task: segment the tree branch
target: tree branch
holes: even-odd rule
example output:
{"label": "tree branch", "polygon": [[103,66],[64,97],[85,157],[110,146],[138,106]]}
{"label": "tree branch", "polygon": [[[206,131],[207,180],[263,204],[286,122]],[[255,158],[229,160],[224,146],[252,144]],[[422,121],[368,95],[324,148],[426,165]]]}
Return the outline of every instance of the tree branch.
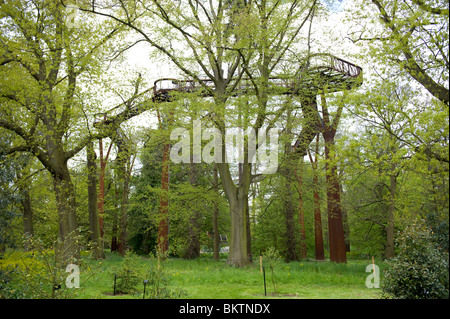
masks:
{"label": "tree branch", "polygon": [[430,13],[440,15],[449,15],[449,9],[444,9],[431,7],[431,6],[425,3],[421,0],[412,0],[413,2],[414,3],[418,5],[421,9]]}

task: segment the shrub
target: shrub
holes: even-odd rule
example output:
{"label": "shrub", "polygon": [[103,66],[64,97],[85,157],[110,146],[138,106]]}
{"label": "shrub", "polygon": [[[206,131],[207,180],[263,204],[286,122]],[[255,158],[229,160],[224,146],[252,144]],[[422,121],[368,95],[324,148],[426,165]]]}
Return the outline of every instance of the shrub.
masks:
{"label": "shrub", "polygon": [[170,299],[177,298],[181,297],[185,295],[185,291],[178,289],[172,290],[167,287],[168,283],[168,275],[165,271],[161,263],[157,267],[153,261],[152,266],[147,274],[146,281],[146,291],[145,298],[156,299]]}
{"label": "shrub", "polygon": [[119,267],[115,267],[114,271],[117,277],[116,284],[116,293],[120,293],[129,294],[137,292],[137,286],[141,281],[141,274],[140,257],[135,254],[131,252],[127,252],[121,263]]}
{"label": "shrub", "polygon": [[279,252],[274,247],[270,247],[262,253],[262,256],[272,261],[273,262],[277,262],[281,261],[282,258]]}
{"label": "shrub", "polygon": [[15,275],[15,270],[13,269],[2,269],[0,266],[0,299],[22,299],[26,297],[24,293],[20,289],[16,289],[14,283],[13,283]]}
{"label": "shrub", "polygon": [[64,267],[59,264],[55,257],[54,250],[46,249],[43,244],[38,238],[26,238],[27,246],[32,250],[27,252],[16,251],[10,253],[4,254],[0,260],[0,297],[4,298],[23,299],[51,299],[72,298],[76,293],[76,289],[68,289],[65,284],[67,274]]}
{"label": "shrub", "polygon": [[383,296],[388,298],[411,299],[432,299],[449,298],[449,257],[448,252],[442,250],[434,244],[433,233],[428,229],[423,226],[413,225],[400,234],[397,242],[399,250],[397,257],[388,262],[390,267],[386,270],[382,284],[382,288]]}

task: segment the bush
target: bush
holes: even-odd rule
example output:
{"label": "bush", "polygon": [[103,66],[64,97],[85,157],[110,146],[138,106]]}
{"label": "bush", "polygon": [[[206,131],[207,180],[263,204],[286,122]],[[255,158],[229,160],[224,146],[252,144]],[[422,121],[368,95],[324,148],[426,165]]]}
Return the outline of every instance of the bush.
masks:
{"label": "bush", "polygon": [[164,270],[163,262],[152,256],[143,262],[139,256],[131,252],[128,252],[122,260],[119,266],[114,268],[113,270],[116,276],[116,293],[131,294],[139,293],[145,284],[145,294],[144,298],[157,299],[164,299],[177,298],[184,295],[184,291],[180,290],[172,290],[167,287],[168,283],[168,276]]}
{"label": "bush", "polygon": [[116,293],[120,293],[129,294],[137,292],[137,286],[141,281],[142,276],[141,275],[140,257],[130,252],[127,252],[121,263],[119,267],[113,268],[116,276]]}
{"label": "bush", "polygon": [[167,287],[168,283],[168,276],[163,267],[163,263],[158,263],[158,265],[155,265],[155,261],[153,260],[152,266],[147,274],[146,281],[146,291],[145,298],[154,299],[168,299],[179,298],[185,295],[185,291],[178,289],[172,290]]}
{"label": "bush", "polygon": [[383,296],[388,298],[411,299],[434,299],[449,298],[449,257],[448,252],[444,251],[436,246],[433,237],[433,232],[423,226],[412,225],[399,235],[398,242],[399,251],[397,257],[388,262],[390,267],[386,270],[382,285]]}
{"label": "bush", "polygon": [[55,257],[54,250],[46,248],[38,238],[26,238],[27,245],[32,250],[27,252],[16,251],[5,254],[0,258],[0,298],[17,299],[56,299],[71,298],[76,295],[77,289],[68,289],[65,284],[67,275],[65,267],[61,267]]}
{"label": "bush", "polygon": [[19,290],[14,287],[15,286],[13,282],[15,275],[15,270],[13,269],[4,269],[0,268],[0,299],[22,299],[26,297],[23,291]]}

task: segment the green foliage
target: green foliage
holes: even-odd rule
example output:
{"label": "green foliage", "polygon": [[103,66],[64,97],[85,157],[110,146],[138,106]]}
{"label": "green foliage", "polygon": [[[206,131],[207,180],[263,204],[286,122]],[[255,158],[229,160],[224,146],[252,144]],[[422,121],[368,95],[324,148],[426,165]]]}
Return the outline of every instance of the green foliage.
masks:
{"label": "green foliage", "polygon": [[151,266],[145,277],[144,282],[146,289],[144,298],[155,299],[169,299],[180,298],[185,296],[185,292],[181,289],[172,289],[168,288],[169,280],[171,274],[164,270],[164,263],[162,263],[155,258],[151,258],[152,262]]}
{"label": "green foliage", "polygon": [[446,251],[450,250],[449,249],[449,222],[448,215],[435,213],[431,211],[426,217],[425,221],[427,225],[433,232],[432,240],[435,245]]}
{"label": "green foliage", "polygon": [[144,258],[137,255],[131,252],[127,252],[124,258],[118,257],[121,259],[119,264],[112,267],[111,270],[114,274],[116,278],[116,294],[123,294],[136,295],[142,293],[145,286],[145,294],[144,298],[157,299],[166,299],[182,297],[184,293],[182,289],[172,289],[168,288],[170,273],[164,270],[164,262],[157,258],[152,256]]}
{"label": "green foliage", "polygon": [[399,249],[398,256],[390,262],[390,266],[385,273],[382,283],[382,289],[384,297],[390,297],[404,299],[444,299],[449,298],[449,253],[440,249],[434,244],[433,236],[433,232],[423,226],[416,225],[412,225],[402,232],[398,239]]}
{"label": "green foliage", "polygon": [[0,299],[21,299],[26,298],[26,294],[23,291],[15,282],[15,278],[18,274],[18,270],[13,267],[4,267],[3,260],[4,262],[3,255],[0,259]]}
{"label": "green foliage", "polygon": [[268,249],[262,254],[263,258],[267,258],[271,260],[272,261],[276,262],[281,260],[281,257],[279,253],[274,247],[271,247]]}
{"label": "green foliage", "polygon": [[120,293],[129,294],[137,292],[137,286],[141,281],[142,275],[142,271],[140,265],[140,257],[135,254],[131,252],[127,252],[125,256],[121,262],[119,266],[114,267],[113,270],[116,276],[116,293]]}
{"label": "green foliage", "polygon": [[[74,298],[78,292],[78,289],[68,288],[65,283],[68,274],[65,270],[67,265],[61,265],[56,257],[53,249],[45,248],[41,240],[34,238],[26,238],[27,246],[31,250],[27,252],[16,251],[3,254],[0,260],[0,298],[28,299],[59,299]],[[85,276],[89,271],[84,271]]]}

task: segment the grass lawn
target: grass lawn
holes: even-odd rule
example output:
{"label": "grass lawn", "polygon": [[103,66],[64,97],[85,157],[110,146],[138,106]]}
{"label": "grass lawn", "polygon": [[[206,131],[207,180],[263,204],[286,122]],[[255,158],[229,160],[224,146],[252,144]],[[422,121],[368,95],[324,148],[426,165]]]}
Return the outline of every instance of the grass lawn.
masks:
{"label": "grass lawn", "polygon": [[[267,296],[264,295],[264,286],[263,275],[260,271],[259,260],[244,268],[237,268],[227,265],[225,257],[219,262],[213,261],[211,257],[202,257],[195,260],[187,260],[170,258],[161,264],[166,280],[166,288],[173,290],[182,290],[184,294],[178,298],[197,299],[262,299],[266,298],[323,299],[368,299],[379,298],[380,289],[368,289],[365,285],[366,278],[370,274],[365,272],[366,266],[372,262],[368,260],[351,260],[346,264],[337,264],[326,261],[322,262],[309,261],[285,263],[280,261],[263,260],[265,271]],[[99,262],[90,259],[84,264],[94,267],[91,271],[80,269],[81,283],[77,298],[142,298],[143,282],[146,270],[156,267],[156,259],[141,257],[138,266],[144,274],[141,283],[137,285],[138,293],[130,294],[113,295],[114,277],[114,267],[120,266],[123,258],[115,254],[107,254],[106,260]],[[381,261],[375,261],[382,271],[385,266]]]}

